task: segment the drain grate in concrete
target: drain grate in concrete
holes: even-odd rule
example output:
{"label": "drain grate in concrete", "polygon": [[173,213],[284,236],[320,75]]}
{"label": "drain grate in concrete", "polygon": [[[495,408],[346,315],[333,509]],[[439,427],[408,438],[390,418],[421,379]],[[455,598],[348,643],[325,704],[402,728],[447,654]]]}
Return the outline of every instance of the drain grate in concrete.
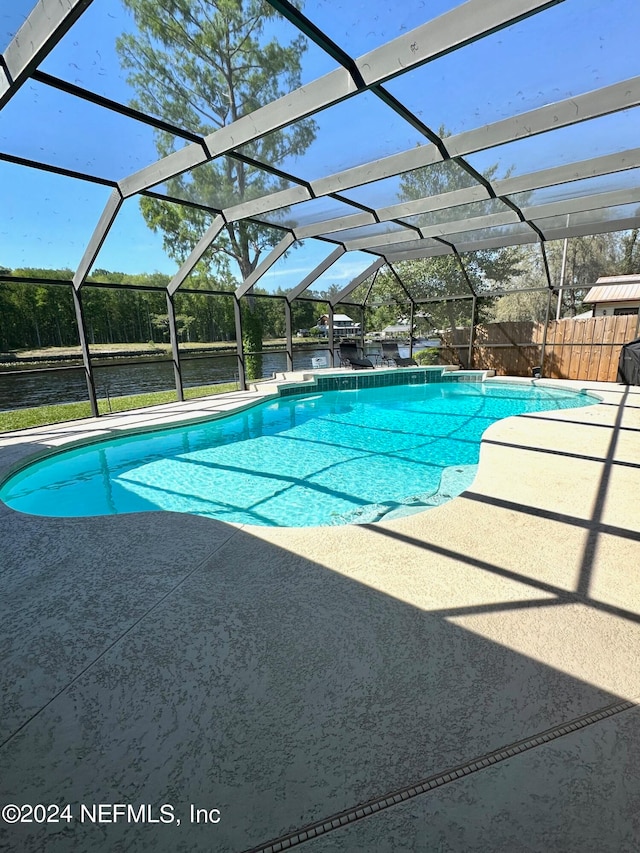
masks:
{"label": "drain grate in concrete", "polygon": [[422,794],[505,760],[581,729],[612,716],[637,706],[635,702],[627,701],[604,707],[597,711],[582,716],[563,724],[474,759],[464,764],[446,770],[414,784],[384,795],[304,827],[286,835],[245,851],[243,853],[279,853],[299,845],[310,839],[320,836],[346,825],[351,824],[370,815]]}

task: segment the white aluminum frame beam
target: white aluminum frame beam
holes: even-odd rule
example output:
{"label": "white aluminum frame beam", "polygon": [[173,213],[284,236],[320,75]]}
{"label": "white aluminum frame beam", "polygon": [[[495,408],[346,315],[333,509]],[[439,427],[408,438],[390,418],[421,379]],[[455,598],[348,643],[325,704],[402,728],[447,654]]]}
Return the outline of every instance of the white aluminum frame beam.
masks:
{"label": "white aluminum frame beam", "polygon": [[118,189],[114,189],[107,202],[96,227],[88,243],[83,256],[73,278],[73,286],[77,291],[81,288],[107,236],[124,201]]}
{"label": "white aluminum frame beam", "polygon": [[405,231],[396,231],[378,235],[356,239],[344,242],[345,247],[350,251],[371,250],[376,251],[378,250],[383,251],[385,246],[406,242],[415,241],[419,236],[414,229],[407,228]]}
{"label": "white aluminum frame beam", "polygon": [[396,176],[402,173],[443,161],[442,155],[436,145],[432,143],[427,143],[399,153],[395,154],[318,179],[311,182],[311,188],[315,197],[337,193],[386,178]]}
{"label": "white aluminum frame beam", "polygon": [[222,210],[225,219],[230,222],[258,216],[258,215],[288,207],[295,204],[311,200],[312,196],[308,189],[302,185],[283,190],[269,195],[260,197]]}
{"label": "white aluminum frame beam", "polygon": [[453,242],[457,252],[464,253],[488,249],[501,248],[539,242],[539,236],[531,229],[530,235],[524,234],[507,235],[491,237],[482,240],[465,242]]}
{"label": "white aluminum frame beam", "polygon": [[538,219],[571,213],[587,212],[591,210],[613,207],[630,203],[640,202],[640,186],[632,188],[593,194],[521,208],[527,220],[534,221]]}
{"label": "white aluminum frame beam", "polygon": [[367,86],[385,81],[418,65],[424,64],[474,41],[552,6],[559,4],[563,0],[548,0],[544,2],[533,0],[470,0],[357,59],[355,64]]}
{"label": "white aluminum frame beam", "polygon": [[414,248],[385,251],[383,255],[389,265],[406,260],[414,260],[424,258],[437,257],[455,254],[453,247],[442,244],[439,246],[431,246],[427,249]]}
{"label": "white aluminum frame beam", "polygon": [[[469,0],[459,7],[366,54],[355,62],[367,86],[380,83],[492,33],[564,0]],[[347,68],[338,69],[264,106],[207,136],[204,141],[209,159],[225,154],[260,137],[291,124],[354,95],[359,89]],[[120,186],[125,197],[147,189],[201,162],[199,153],[190,152],[193,147],[202,152],[201,146],[193,144],[124,179]]]}
{"label": "white aluminum frame beam", "polygon": [[362,210],[361,212],[353,214],[349,214],[342,217],[329,220],[304,226],[296,227],[293,229],[297,239],[301,240],[311,237],[330,234],[348,229],[377,224],[378,221],[373,214]]}
{"label": "white aluminum frame beam", "polygon": [[205,144],[213,157],[227,153],[264,135],[279,130],[288,125],[308,117],[319,110],[345,99],[356,93],[358,89],[350,73],[344,68],[337,69],[262,107],[205,137]]}
{"label": "white aluminum frame beam", "polygon": [[400,219],[422,214],[489,199],[491,195],[485,186],[479,183],[472,186],[418,199],[398,203],[384,208],[376,209],[376,215],[380,221],[386,221],[390,219]]}
{"label": "white aluminum frame beam", "polygon": [[295,242],[295,238],[292,233],[287,233],[283,239],[278,244],[260,264],[258,264],[251,274],[242,283],[235,292],[236,299],[239,299],[252,289],[257,282],[277,261],[291,246]]}
{"label": "white aluminum frame beam", "polygon": [[420,229],[423,237],[437,237],[448,239],[450,235],[510,224],[521,222],[521,219],[515,211],[508,209],[501,212],[459,220],[441,223]]}
{"label": "white aluminum frame beam", "polygon": [[[415,305],[418,306],[429,304],[445,302],[452,302],[466,300],[470,300],[474,298],[474,294],[470,292],[457,294],[448,294],[444,296],[437,296],[418,298],[415,301]],[[476,294],[477,298],[480,295]]]}
{"label": "white aluminum frame beam", "polygon": [[382,266],[386,264],[384,258],[377,258],[374,262],[355,278],[341,291],[332,298],[329,303],[332,308],[339,304],[357,287],[365,281]]}
{"label": "white aluminum frame beam", "polygon": [[6,71],[4,65],[0,62],[0,106],[7,102],[13,93],[19,87],[12,88],[11,80]]}
{"label": "white aluminum frame beam", "polygon": [[[90,5],[94,0],[39,0],[3,53],[4,63],[2,79],[0,83],[0,109],[2,108]],[[6,0],[9,4],[14,0]]]}
{"label": "white aluminum frame beam", "polygon": [[592,178],[640,167],[640,148],[634,148],[622,152],[606,155],[534,172],[518,176],[510,177],[492,182],[492,186],[498,196],[511,195],[575,181]]}
{"label": "white aluminum frame beam", "polygon": [[544,224],[544,220],[539,220],[537,225],[544,235],[547,242],[582,236],[589,236],[595,234],[635,229],[640,227],[640,215],[633,217],[627,217],[623,219],[597,220],[581,222],[579,225],[571,225],[559,229],[547,230]]}
{"label": "white aluminum frame beam", "polygon": [[[436,253],[446,254],[449,252],[439,252],[440,247],[443,246],[450,250],[451,246],[443,242],[434,241],[430,238],[417,238],[413,240],[403,243],[402,242],[383,247],[376,253],[384,256],[388,256],[396,252],[410,252],[416,250],[429,251],[433,249]],[[367,251],[375,252],[374,248]]]}
{"label": "white aluminum frame beam", "polygon": [[210,159],[205,148],[198,143],[192,143],[168,155],[164,158],[119,181],[118,186],[123,196],[127,198],[179,175],[190,169],[205,163]]}
{"label": "white aluminum frame beam", "polygon": [[339,246],[318,265],[294,288],[286,294],[286,299],[291,302],[303,293],[313,282],[336,262],[346,251],[343,246]]}
{"label": "white aluminum frame beam", "polygon": [[222,230],[226,224],[223,216],[217,216],[192,251],[189,256],[172,279],[167,286],[167,291],[172,297],[188,276]]}
{"label": "white aluminum frame beam", "polygon": [[630,79],[560,101],[475,129],[451,136],[446,139],[447,149],[451,157],[464,156],[502,144],[582,122],[591,119],[640,105],[640,75]]}

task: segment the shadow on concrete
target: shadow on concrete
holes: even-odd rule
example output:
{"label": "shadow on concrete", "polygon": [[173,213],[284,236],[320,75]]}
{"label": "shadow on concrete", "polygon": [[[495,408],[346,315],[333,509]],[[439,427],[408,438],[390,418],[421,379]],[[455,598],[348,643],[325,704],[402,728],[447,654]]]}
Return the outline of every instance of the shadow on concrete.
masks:
{"label": "shadow on concrete", "polygon": [[[426,611],[345,577],[248,532],[204,519],[155,513],[135,516],[61,520],[16,515],[3,518],[6,562],[1,576],[5,649],[3,695],[4,743],[0,751],[4,801],[70,803],[75,814],[82,804],[111,803],[151,804],[156,819],[162,804],[170,804],[184,824],[73,823],[1,828],[7,838],[22,851],[114,850],[241,851],[502,746],[620,700],[615,695],[448,622],[449,615],[485,611],[486,606]],[[190,824],[190,805],[221,811],[220,825]],[[502,604],[495,609],[558,607],[565,599]]]}
{"label": "shadow on concrete", "polygon": [[[372,564],[381,559],[375,542],[386,540],[442,558],[445,573],[451,559],[530,588],[539,597],[428,609],[406,601],[342,575],[288,547],[213,520],[169,513],[70,519],[39,518],[5,511],[0,515],[3,537],[0,597],[3,651],[0,773],[3,802],[71,804],[72,822],[0,827],[8,848],[24,851],[218,851],[228,853],[264,848],[267,842],[468,761],[621,701],[623,697],[451,622],[457,616],[535,612],[575,606],[624,619],[631,632],[640,621],[636,612],[591,600],[589,589],[602,533],[638,540],[638,532],[602,523],[620,423],[619,415],[606,456],[590,520],[556,514],[556,522],[588,529],[576,590],[569,590],[384,526],[364,526]],[[310,851],[497,850],[626,850],[638,831],[638,771],[600,731],[561,761],[564,776],[547,777],[548,746],[537,749],[537,767],[520,755],[506,765],[476,774],[475,789],[464,778],[451,783],[450,801],[425,796],[405,823],[364,842],[336,832],[307,844]],[[148,822],[102,822],[79,818],[82,803],[91,811],[96,803],[145,805]],[[464,497],[536,515],[537,509],[468,493]],[[191,807],[205,810],[220,823],[191,823]],[[400,558],[387,571],[402,572]],[[419,585],[431,582],[426,571]]]}

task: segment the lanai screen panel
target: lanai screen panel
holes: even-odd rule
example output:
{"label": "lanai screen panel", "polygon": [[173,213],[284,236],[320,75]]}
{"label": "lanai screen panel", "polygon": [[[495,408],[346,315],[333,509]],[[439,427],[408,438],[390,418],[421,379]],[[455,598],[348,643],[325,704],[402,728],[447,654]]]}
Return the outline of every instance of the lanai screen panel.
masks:
{"label": "lanai screen panel", "polygon": [[[172,253],[171,248],[177,253],[180,247],[176,244],[173,246],[145,225],[144,216],[137,198],[125,199],[91,266],[91,273],[98,269],[119,271],[118,260],[127,257],[127,269],[122,271],[133,275],[148,272],[154,272],[161,267],[170,276],[178,270],[181,258]],[[158,216],[180,216],[180,206],[169,202],[153,200]],[[188,246],[197,241],[197,233],[187,240]],[[138,235],[138,239],[132,240],[132,234]]]}
{"label": "lanai screen panel", "polygon": [[[117,0],[94,0],[58,44],[52,31],[51,50],[0,113],[0,153],[118,182],[126,195],[151,185],[156,174],[156,191],[229,213],[228,221],[253,217],[291,229],[296,239],[320,234],[351,251],[366,251],[395,263],[458,252],[543,239],[555,237],[640,225],[636,195],[640,165],[594,166],[589,178],[532,173],[638,148],[640,58],[635,46],[640,10],[636,0],[566,0],[550,6],[522,1],[518,8],[495,2],[408,2],[403,5],[308,1],[301,10],[319,29],[315,43],[295,25],[306,26],[292,5],[284,18],[263,0],[263,43],[273,37],[286,46],[299,37],[306,46],[299,71],[276,84],[266,78],[260,97],[246,100],[227,116],[208,115],[205,103],[187,105],[179,82],[166,79],[159,87],[133,88],[131,60],[151,77],[157,56],[146,66],[121,34],[136,31],[136,23]],[[232,179],[229,192],[222,177],[239,155],[259,162],[245,167],[253,180]],[[143,178],[126,178],[185,145],[194,156],[163,161]],[[74,86],[114,100],[114,110],[82,99]],[[19,2],[3,14],[11,32],[23,9]],[[511,178],[530,175],[526,190],[509,190]],[[113,227],[127,230],[127,205],[122,205]],[[206,73],[207,62],[196,46],[192,59]],[[122,255],[124,263],[136,256],[134,232],[130,232],[131,251]],[[45,135],[32,132],[30,115],[47,128]],[[210,131],[234,119],[238,121],[218,137]],[[524,15],[516,24],[502,26],[511,13]],[[131,115],[118,115],[117,104],[133,106]],[[294,193],[275,200],[267,197],[287,188]],[[301,281],[316,268],[311,257]],[[360,218],[339,224],[342,215]],[[601,109],[612,114],[590,118]],[[562,118],[555,127],[556,104]]]}
{"label": "lanai screen panel", "polygon": [[339,258],[325,271],[318,276],[302,295],[309,297],[322,298],[336,294],[341,291],[355,278],[367,269],[375,259],[367,253],[354,251],[344,254]]}
{"label": "lanai screen panel", "polygon": [[555,6],[439,58],[388,83],[387,87],[393,95],[436,131],[440,128],[448,135],[470,130],[623,80],[639,74],[640,66],[636,45],[640,24],[640,6],[633,0],[565,0]]}
{"label": "lanai screen panel", "polygon": [[370,278],[366,283],[366,290],[361,285],[348,297],[356,303],[362,304],[364,299],[365,315],[365,330],[379,332],[387,327],[398,325],[400,321],[406,321],[411,314],[411,300],[404,286],[389,266],[382,267],[374,281]]}
{"label": "lanai screen panel", "polygon": [[154,162],[157,158],[153,129],[144,123],[109,110],[41,83],[31,80],[26,82],[0,112],[0,152],[105,179],[115,181]]}
{"label": "lanai screen panel", "polygon": [[[459,245],[459,263],[464,270],[470,285],[477,296],[484,296],[496,290],[503,291],[545,287],[547,282],[543,272],[538,276],[523,278],[522,271],[527,252],[536,252],[537,236],[529,229],[531,236],[527,243],[525,231],[518,235],[518,241],[514,240],[512,245],[504,247],[504,234],[499,234],[493,242],[491,237],[474,238],[473,234],[464,235]],[[500,243],[501,248],[496,250],[491,247],[492,242]]]}
{"label": "lanai screen panel", "polygon": [[28,16],[34,5],[33,0],[14,0],[10,3],[4,3],[0,11],[0,50],[4,51],[16,34]]}
{"label": "lanai screen panel", "polygon": [[80,261],[98,218],[110,194],[110,188],[101,185],[0,160],[0,186],[20,185],[21,192],[14,195],[0,225],[0,244],[4,247],[15,246],[13,268],[32,268],[34,264],[34,243],[38,249],[38,265],[45,277],[45,270],[75,270]]}
{"label": "lanai screen panel", "polygon": [[396,275],[412,301],[416,303],[428,300],[441,299],[449,297],[472,297],[472,290],[466,275],[455,255],[451,253],[438,257],[414,259],[410,262],[402,261],[396,262],[391,265]]}
{"label": "lanai screen panel", "polygon": [[[259,292],[261,291],[273,294],[280,293],[288,293],[295,288],[317,267],[329,258],[336,248],[335,244],[317,240],[308,239],[294,242],[290,248],[255,282],[254,289]],[[300,295],[307,296],[312,295],[305,292]]]}
{"label": "lanai screen panel", "polygon": [[[201,75],[207,75],[212,58],[207,52],[210,48],[176,7],[172,10],[168,4],[157,4],[156,15],[159,20],[170,20],[176,43],[176,50],[153,39],[147,40],[143,29],[121,0],[94,0],[80,19],[40,65],[42,71],[127,106],[134,98],[138,107],[151,116],[176,125],[192,133],[205,134],[229,121],[210,107],[212,102],[194,101],[192,92],[180,83],[174,69],[184,61],[185,55],[190,54]],[[255,36],[262,45],[275,38],[282,46],[300,38],[304,44],[306,61],[302,69],[301,83],[305,84],[335,68],[336,62],[273,9],[267,2],[262,2],[259,17],[264,25],[262,33]],[[155,84],[143,93],[133,78],[140,74],[153,77]],[[256,105],[239,100],[234,106],[238,116],[255,109]],[[268,80],[264,87],[264,103],[275,95]],[[144,60],[136,45],[146,45]]]}
{"label": "lanai screen panel", "polygon": [[[317,113],[313,117],[290,125],[294,130],[308,128],[313,137],[308,147],[303,151],[285,156],[277,162],[270,160],[264,160],[270,165],[276,165],[292,174],[312,181],[357,166],[379,159],[400,150],[408,149],[425,141],[425,136],[388,107],[371,92],[363,92],[349,99],[328,107]],[[240,153],[262,159],[254,143],[239,148]],[[271,143],[272,133],[265,137],[265,143]]]}
{"label": "lanai screen panel", "polygon": [[363,305],[367,302],[375,299],[375,286],[380,272],[376,271],[367,277],[365,281],[353,288],[345,298],[346,301],[359,305]]}

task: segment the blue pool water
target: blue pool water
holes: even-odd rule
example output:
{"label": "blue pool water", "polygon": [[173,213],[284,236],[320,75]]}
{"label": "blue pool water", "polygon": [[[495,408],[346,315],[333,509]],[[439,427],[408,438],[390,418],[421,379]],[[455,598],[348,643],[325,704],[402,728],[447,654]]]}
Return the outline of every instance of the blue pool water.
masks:
{"label": "blue pool water", "polygon": [[440,382],[429,384],[328,392],[269,401],[220,419],[143,434],[126,436],[57,453],[18,471],[0,487],[0,499],[18,511],[45,516],[87,516],[161,510],[191,513],[231,522],[278,526],[305,526],[377,521],[440,504],[468,488],[476,474],[481,436],[490,424],[509,415],[590,405],[598,401],[589,395],[522,385]]}

